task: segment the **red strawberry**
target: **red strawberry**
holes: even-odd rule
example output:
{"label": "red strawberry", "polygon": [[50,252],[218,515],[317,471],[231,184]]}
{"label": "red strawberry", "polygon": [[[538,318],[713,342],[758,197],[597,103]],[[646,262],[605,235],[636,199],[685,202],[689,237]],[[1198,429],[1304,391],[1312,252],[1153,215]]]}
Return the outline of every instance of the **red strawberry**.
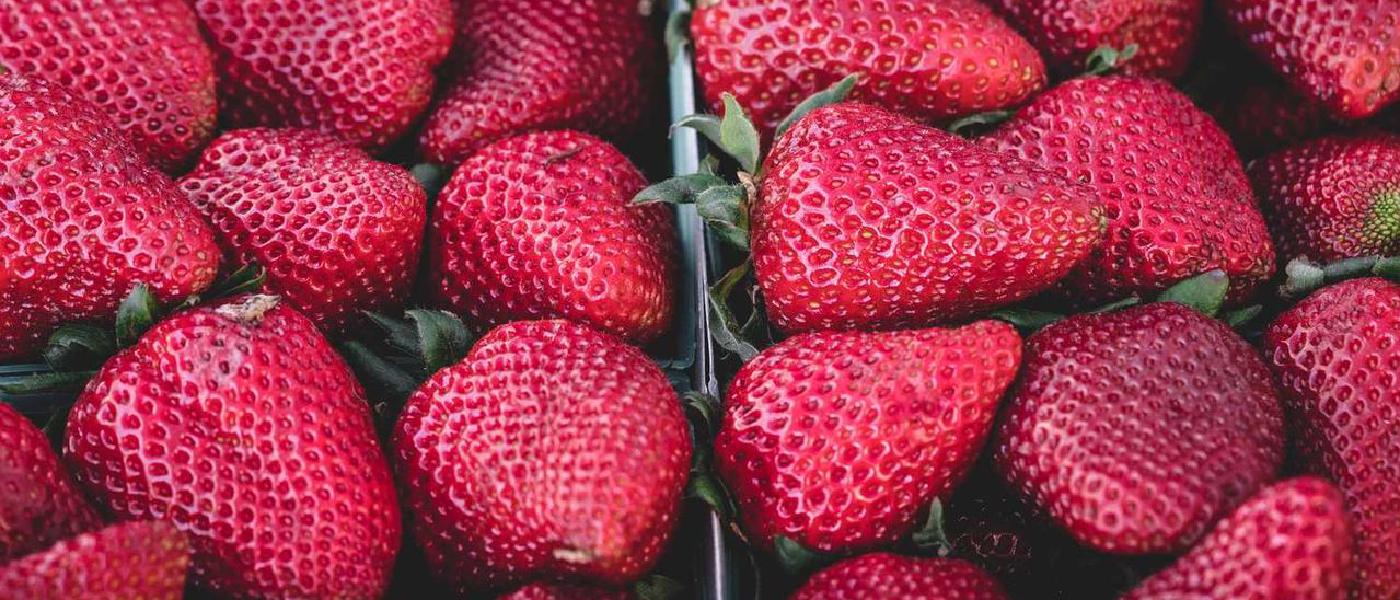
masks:
{"label": "red strawberry", "polygon": [[970,563],[958,559],[908,557],[885,553],[876,553],[845,560],[823,570],[815,575],[792,596],[792,600],[880,600],[891,599],[914,600],[1004,600],[1008,597],[997,580]]}
{"label": "red strawberry", "polygon": [[99,531],[79,535],[60,542],[46,550],[0,566],[0,600],[178,600],[183,596],[190,546],[184,533],[164,521],[135,521],[111,526]]}
{"label": "red strawberry", "polygon": [[1352,537],[1341,494],[1332,484],[1318,478],[1303,477],[1280,482],[1264,489],[1220,522],[1210,534],[1171,567],[1150,577],[1126,596],[1124,600],[1176,600],[1187,598],[1202,600],[1345,600],[1352,571]]}
{"label": "red strawberry", "polygon": [[206,288],[216,276],[219,254],[211,231],[165,175],[153,168],[106,114],[57,84],[0,73],[0,361],[33,356],[58,323],[77,320],[111,320],[121,299],[138,283],[148,284],[162,301],[180,299]]}
{"label": "red strawberry", "polygon": [[1229,91],[1211,107],[1212,114],[1230,135],[1241,155],[1246,158],[1260,156],[1276,149],[1309,139],[1338,127],[1326,107],[1299,94],[1280,81],[1269,78],[1244,83]]}
{"label": "red strawberry", "polygon": [[178,168],[213,135],[217,118],[213,58],[200,33],[197,19],[188,4],[181,0],[32,0],[8,3],[0,15],[0,64],[27,76],[41,77],[66,86],[79,96],[99,106],[153,161],[167,169]]}
{"label": "red strawberry", "polygon": [[67,423],[64,457],[87,492],[119,519],[160,519],[170,521],[191,537],[193,584],[220,596],[376,598],[383,592],[400,542],[401,526],[391,475],[375,436],[369,405],[353,374],[308,319],[269,296],[257,295],[181,312],[154,326],[135,344],[109,359],[78,398]]}
{"label": "red strawberry", "polygon": [[777,143],[765,163],[759,186],[761,196],[752,209],[752,248],[754,265],[770,321],[788,333],[835,329],[893,329],[956,320],[1029,297],[1058,281],[1098,244],[1102,230],[1102,209],[1092,189],[1072,184],[1029,163],[993,152],[944,131],[928,128],[871,105],[845,103],[819,108],[799,120]]}
{"label": "red strawberry", "polygon": [[372,160],[365,152],[336,139],[306,130],[249,129],[226,133],[205,151],[194,171],[180,180],[181,188],[214,224],[226,252],[238,263],[255,262],[267,269],[269,286],[323,328],[335,332],[353,320],[361,310],[385,311],[406,301],[417,268],[426,216],[426,192],[404,168]]}
{"label": "red strawberry", "polygon": [[8,404],[0,403],[0,561],[41,550],[58,540],[96,528],[100,522],[98,516],[76,490],[66,470],[60,465],[46,435]]}
{"label": "red strawberry", "polygon": [[614,587],[634,581],[652,567],[670,536],[690,464],[690,438],[680,404],[666,377],[641,351],[614,337],[578,324],[555,320],[508,323],[491,331],[476,344],[464,360],[438,372],[409,399],[392,438],[401,486],[429,566],[460,595],[513,586],[539,579],[564,579]]}
{"label": "red strawberry", "polygon": [[1164,81],[1138,78],[1092,77],[1068,81],[1042,95],[984,140],[988,146],[1042,165],[1063,176],[1095,187],[1106,205],[1109,220],[1108,235],[1102,246],[1059,287],[1085,306],[1132,295],[1148,296],[1188,277],[1219,268],[1231,278],[1233,299],[1243,299],[1273,274],[1274,256],[1267,229],[1254,201],[1243,168],[1225,133],[1187,98]]}
{"label": "red strawberry", "polygon": [[1328,262],[1344,258],[1400,253],[1400,135],[1372,133],[1321,138],[1274,154],[1250,164],[1249,173],[1272,229],[1281,261],[1299,257]]}
{"label": "red strawberry", "polygon": [[1250,49],[1306,96],[1326,105],[1339,117],[1352,119],[1368,117],[1400,98],[1400,38],[1394,34],[1400,27],[1400,0],[1220,0],[1219,6],[1226,20]]}
{"label": "red strawberry", "polygon": [[380,149],[401,136],[427,107],[435,85],[433,70],[450,50],[452,35],[452,7],[449,0],[301,0],[190,0],[209,34],[208,39],[214,50],[226,125],[233,127],[267,126],[308,128],[335,135],[363,148]]}
{"label": "red strawberry", "polygon": [[668,329],[672,314],[676,268],[672,255],[677,244],[669,210],[661,206],[630,206],[632,198],[647,182],[625,156],[603,141],[579,132],[558,131],[527,134],[494,143],[461,165],[441,193],[432,216],[429,237],[429,297],[433,303],[487,325],[532,318],[565,318],[587,323],[636,342],[653,340]]}
{"label": "red strawberry", "polygon": [[945,498],[970,469],[991,426],[999,398],[1014,377],[1020,356],[1020,337],[1005,323],[985,321],[960,328],[880,333],[824,333],[796,336],[761,352],[741,369],[728,388],[725,419],[714,445],[717,470],[736,499],[741,520],[751,542],[769,548],[779,534],[814,550],[833,552],[863,551],[886,546],[911,532],[932,499]]}
{"label": "red strawberry", "polygon": [[874,103],[920,120],[936,121],[1018,105],[1042,87],[1046,77],[1040,55],[1006,23],[977,0],[943,0],[939,2],[887,2],[883,0],[706,0],[697,4],[691,27],[696,56],[696,68],[711,108],[719,111],[721,93],[733,93],[765,134],[771,134],[783,118],[804,99],[851,74],[862,75],[851,99]]}
{"label": "red strawberry", "polygon": [[1314,294],[1278,318],[1266,331],[1263,348],[1281,385],[1294,434],[1294,443],[1308,468],[1335,481],[1345,495],[1357,536],[1357,587],[1355,597],[1361,600],[1389,600],[1400,596],[1400,430],[1394,423],[1400,404],[1400,316],[1400,285],[1376,278],[1345,281]]}
{"label": "red strawberry", "polygon": [[1119,49],[1133,44],[1138,47],[1135,57],[1121,64],[1120,71],[1129,74],[1175,77],[1182,75],[1190,62],[1203,20],[1204,0],[996,0],[993,4],[1001,9],[1008,18],[1046,57],[1053,69],[1063,74],[1084,72],[1088,56],[1103,45]]}
{"label": "red strawberry", "polygon": [[596,588],[556,584],[531,584],[509,594],[500,597],[499,600],[630,600],[634,597],[626,591],[615,591]]}
{"label": "red strawberry", "polygon": [[647,106],[651,103],[662,56],[636,0],[574,0],[567,2],[538,2],[534,0],[477,0],[465,3],[459,18],[456,79],[433,111],[420,140],[424,156],[435,162],[457,164],[490,142],[532,130],[579,129],[613,138],[633,132],[641,123]]}
{"label": "red strawberry", "polygon": [[1266,367],[1250,346],[1226,325],[1178,303],[1155,303],[1110,313],[1077,315],[1039,331],[1027,341],[1025,366],[998,429],[993,446],[997,465],[1010,486],[1082,543],[1097,550],[1126,554],[1164,553],[1185,550],[1227,512],[1275,476],[1284,451],[1283,413]]}

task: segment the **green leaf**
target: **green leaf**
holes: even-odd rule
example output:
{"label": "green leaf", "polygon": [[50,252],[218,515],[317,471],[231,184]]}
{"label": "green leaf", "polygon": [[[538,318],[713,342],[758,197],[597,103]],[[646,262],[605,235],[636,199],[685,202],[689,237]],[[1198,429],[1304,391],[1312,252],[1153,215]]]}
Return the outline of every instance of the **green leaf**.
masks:
{"label": "green leaf", "polygon": [[1229,279],[1223,270],[1217,269],[1212,271],[1186,279],[1163,292],[1157,299],[1158,302],[1173,302],[1186,305],[1212,317],[1218,313],[1225,300],[1229,287]]}
{"label": "green leaf", "polygon": [[422,163],[414,165],[409,172],[425,191],[430,203],[436,199],[450,178],[451,172],[450,167],[431,163]]}
{"label": "green leaf", "polygon": [[746,362],[758,354],[757,347],[742,336],[736,329],[735,318],[729,308],[729,298],[737,284],[750,272],[751,262],[747,260],[728,272],[707,291],[708,301],[715,326],[711,330],[711,335],[717,344],[738,356],[740,360]]}
{"label": "green leaf", "polygon": [[1377,276],[1385,278],[1394,281],[1400,282],[1400,256],[1395,257],[1384,257],[1379,259],[1373,267],[1373,273]]}
{"label": "green leaf", "polygon": [[970,137],[977,133],[999,125],[1009,119],[1014,113],[1007,111],[992,111],[972,115],[955,120],[947,126],[946,130],[953,134],[965,137]]}
{"label": "green leaf", "polygon": [[833,555],[818,552],[805,547],[799,543],[783,535],[776,535],[774,541],[774,548],[778,561],[785,571],[794,576],[801,577],[813,572],[836,561],[837,557]]}
{"label": "green leaf", "polygon": [[669,13],[664,32],[664,43],[666,47],[668,56],[668,62],[674,63],[686,47],[691,44],[689,32],[692,14],[689,9],[682,9]]}
{"label": "green leaf", "polygon": [[1092,314],[1100,314],[1112,312],[1132,307],[1141,303],[1141,299],[1135,296],[1125,298],[1108,303],[1087,311]]}
{"label": "green leaf", "polygon": [[61,326],[51,335],[43,352],[43,359],[50,368],[58,372],[71,371],[94,370],[100,367],[106,360],[117,352],[118,348],[114,334],[105,328],[84,324],[67,324]]}
{"label": "green leaf", "polygon": [[693,129],[716,145],[720,147],[721,134],[720,130],[721,121],[720,117],[709,114],[693,114],[681,117],[672,127],[673,130],[679,128],[688,128]]}
{"label": "green leaf", "polygon": [[1226,313],[1224,317],[1224,321],[1233,328],[1239,328],[1249,323],[1259,316],[1262,312],[1263,306],[1257,304]]}
{"label": "green leaf", "polygon": [[752,173],[757,169],[760,146],[759,136],[756,129],[732,94],[726,93],[721,94],[725,109],[723,118],[712,115],[689,115],[678,120],[674,127],[686,127],[694,129],[707,138],[723,152],[736,160],[743,171]]}
{"label": "green leaf", "polygon": [[1120,50],[1107,45],[1096,48],[1086,59],[1086,68],[1085,75],[1094,76],[1102,76],[1118,68],[1125,62],[1137,54],[1139,47],[1135,44],[1129,44]]}
{"label": "green leaf", "polygon": [[698,196],[702,193],[714,187],[726,185],[726,180],[716,175],[708,173],[692,173],[694,174],[679,175],[649,186],[637,194],[631,202],[635,205],[642,205],[660,202],[670,204],[691,204],[696,203]]}
{"label": "green leaf", "polygon": [[807,98],[794,108],[791,113],[781,121],[775,132],[774,139],[780,138],[788,129],[804,116],[810,112],[819,108],[844,101],[859,81],[859,75],[851,74],[825,89]]}
{"label": "green leaf", "polygon": [[698,215],[723,239],[741,249],[747,250],[749,246],[749,231],[747,190],[741,185],[719,185],[710,187],[699,194],[695,202]]}
{"label": "green leaf", "polygon": [[470,346],[471,337],[463,321],[454,314],[445,311],[423,310],[410,310],[406,312],[408,319],[413,321],[416,327],[425,376],[430,376],[443,368],[455,364],[465,356]]}
{"label": "green leaf", "polygon": [[674,600],[681,597],[686,587],[674,579],[659,575],[651,575],[633,584],[633,592],[638,600]]}
{"label": "green leaf", "polygon": [[727,522],[733,519],[737,510],[725,487],[708,469],[702,472],[692,472],[686,488],[687,495],[700,500],[710,508],[722,520]]}
{"label": "green leaf", "polygon": [[0,392],[11,394],[24,394],[44,392],[77,391],[81,389],[96,373],[95,369],[86,371],[77,371],[36,374],[14,383],[0,385]]}
{"label": "green leaf", "polygon": [[941,500],[935,498],[929,506],[928,513],[925,524],[912,534],[912,541],[915,546],[922,551],[939,556],[946,556],[951,553],[952,547],[944,527],[944,513]]}
{"label": "green leaf", "polygon": [[123,301],[118,305],[115,330],[118,345],[124,347],[135,343],[160,317],[161,307],[158,300],[146,284],[137,284]]}
{"label": "green leaf", "polygon": [[700,427],[696,427],[708,437],[712,437],[717,432],[719,420],[723,410],[717,398],[705,393],[696,391],[690,391],[682,395],[682,402],[689,412],[699,419]]}
{"label": "green leaf", "polygon": [[1011,324],[1024,334],[1029,334],[1063,319],[1065,315],[1056,313],[1016,307],[1011,307],[991,312],[988,317],[1007,322]]}
{"label": "green leaf", "polygon": [[404,319],[399,319],[378,313],[367,311],[363,313],[369,321],[383,331],[384,335],[383,341],[390,349],[403,354],[416,356],[420,355],[420,342],[417,327],[409,323]]}
{"label": "green leaf", "polygon": [[[342,342],[335,347],[355,372],[358,378],[371,392],[371,397],[391,399],[397,407],[416,390],[419,383],[418,379],[405,370],[385,360],[373,352],[365,345],[359,342]],[[385,415],[392,422],[394,415]]]}

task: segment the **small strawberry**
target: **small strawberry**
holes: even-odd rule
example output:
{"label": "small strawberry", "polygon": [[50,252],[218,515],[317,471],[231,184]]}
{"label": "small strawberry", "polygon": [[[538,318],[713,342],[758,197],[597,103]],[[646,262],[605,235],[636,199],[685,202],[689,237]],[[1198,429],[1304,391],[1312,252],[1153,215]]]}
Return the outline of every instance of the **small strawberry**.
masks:
{"label": "small strawberry", "polygon": [[67,471],[61,464],[44,433],[8,404],[0,403],[0,562],[43,549],[56,541],[98,527],[99,517],[77,491]]}
{"label": "small strawberry", "polygon": [[792,596],[792,600],[882,600],[891,599],[914,600],[1006,600],[1008,596],[996,579],[970,563],[957,559],[908,557],[885,553],[874,553],[842,561],[817,573]]}
{"label": "small strawberry", "polygon": [[1302,477],[1268,486],[1223,519],[1198,545],[1171,566],[1149,578],[1125,596],[1124,600],[1269,600],[1284,599],[1309,600],[1345,600],[1352,571],[1352,537],[1341,494],[1332,484],[1318,478]]}
{"label": "small strawberry", "polygon": [[82,534],[62,541],[45,550],[0,566],[0,600],[179,600],[183,595],[189,559],[190,545],[185,535],[174,526],[162,521],[135,521],[110,526],[95,532]]}
{"label": "small strawberry", "polygon": [[1097,49],[1103,47],[1123,48],[1132,45],[1137,47],[1136,55],[1120,66],[1124,74],[1158,76],[1172,78],[1182,75],[1190,62],[1203,21],[1204,0],[996,0],[993,4],[1044,54],[1053,69],[1063,75],[1085,71],[1087,58]]}

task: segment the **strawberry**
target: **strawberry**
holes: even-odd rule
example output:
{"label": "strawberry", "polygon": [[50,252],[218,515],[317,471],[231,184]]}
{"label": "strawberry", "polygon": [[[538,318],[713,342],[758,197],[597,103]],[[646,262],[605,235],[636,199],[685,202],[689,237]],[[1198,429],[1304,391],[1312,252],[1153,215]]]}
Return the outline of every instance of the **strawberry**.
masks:
{"label": "strawberry", "polygon": [[879,600],[896,598],[906,600],[1004,600],[1008,597],[997,580],[970,563],[958,559],[909,557],[885,553],[874,553],[842,561],[817,573],[792,596],[792,600]]}
{"label": "strawberry", "polygon": [[528,585],[507,595],[501,596],[498,600],[630,600],[634,597],[629,592],[606,590],[596,588],[556,584],[536,584]]}
{"label": "strawberry", "polygon": [[196,17],[187,3],[181,0],[34,0],[9,3],[0,14],[0,63],[26,76],[46,78],[65,86],[84,99],[99,106],[156,163],[166,169],[177,169],[214,134],[217,115],[213,55],[202,39]]}
{"label": "strawberry", "polygon": [[1279,152],[1250,164],[1249,172],[1271,227],[1281,261],[1300,257],[1329,262],[1344,258],[1400,253],[1400,135],[1370,133],[1324,137]]}
{"label": "strawberry", "polygon": [[656,562],[678,516],[678,505],[690,466],[690,438],[680,404],[665,375],[642,352],[618,338],[579,324],[555,320],[510,323],[496,328],[483,337],[459,363],[437,372],[408,400],[392,437],[401,489],[412,517],[414,535],[425,553],[429,567],[460,595],[512,587],[543,579],[572,581],[590,585],[620,586],[638,579]]}
{"label": "strawberry", "polygon": [[464,3],[458,21],[458,65],[452,69],[455,79],[430,115],[419,141],[423,154],[431,161],[456,165],[492,141],[533,130],[578,129],[614,138],[634,132],[642,121],[660,73],[660,52],[637,0],[573,0],[569,2],[538,2],[534,0],[478,0]]}
{"label": "strawberry", "polygon": [[1083,544],[1097,550],[1125,555],[1184,551],[1228,511],[1274,477],[1284,456],[1283,412],[1265,365],[1249,345],[1226,325],[1179,303],[1159,302],[1115,312],[1082,314],[1048,326],[1028,339],[1024,368],[999,424],[992,446],[997,466],[1009,486]]}
{"label": "strawberry", "polygon": [[1262,346],[1283,391],[1298,454],[1309,471],[1325,475],[1340,486],[1356,530],[1357,586],[1353,597],[1363,600],[1379,600],[1400,597],[1400,482],[1400,430],[1393,423],[1400,406],[1396,366],[1400,365],[1400,285],[1378,278],[1347,280],[1319,291],[1278,317],[1266,330]]}
{"label": "strawberry", "polygon": [[987,7],[975,0],[945,0],[938,2],[886,2],[882,0],[707,0],[697,3],[691,26],[697,72],[712,110],[720,111],[722,93],[733,93],[767,137],[800,101],[852,73],[862,76],[851,98],[876,104],[923,121],[940,122],[951,118],[1016,106],[1040,89],[1046,81],[1042,60],[1033,47]]}
{"label": "strawberry", "polygon": [[111,320],[119,301],[138,283],[149,284],[161,301],[171,301],[196,293],[213,283],[220,254],[211,231],[165,175],[154,169],[105,113],[57,84],[0,73],[0,361],[32,357],[58,323],[79,320]]}
{"label": "strawberry", "polygon": [[0,561],[41,550],[58,540],[96,528],[100,522],[98,516],[77,491],[67,471],[60,464],[44,433],[8,404],[0,403]]}
{"label": "strawberry", "polygon": [[1072,74],[1085,71],[1090,54],[1102,46],[1123,48],[1134,44],[1137,48],[1136,55],[1119,67],[1124,74],[1157,76],[1173,78],[1183,74],[1190,62],[1203,20],[1204,0],[997,0],[993,3],[1045,56],[1052,69],[1062,74]]}
{"label": "strawberry", "polygon": [[465,315],[478,324],[495,325],[515,320],[539,318],[567,318],[592,325],[635,342],[652,341],[669,328],[677,267],[673,258],[677,241],[669,210],[661,206],[633,207],[628,203],[647,181],[622,153],[599,139],[573,131],[529,133],[493,143],[461,165],[442,191],[432,215],[429,236],[428,296],[434,305]]}
{"label": "strawberry", "polygon": [[194,6],[214,50],[225,124],[231,127],[303,127],[338,136],[358,146],[377,151],[403,135],[429,104],[435,82],[432,70],[447,56],[452,40],[452,8],[450,0],[303,0],[295,3],[278,0],[186,0]]}
{"label": "strawberry", "polygon": [[1042,165],[1067,178],[1093,186],[1106,205],[1109,222],[1105,243],[1060,285],[1060,292],[1087,306],[1129,296],[1151,295],[1193,275],[1222,268],[1234,283],[1232,299],[1243,300],[1274,273],[1274,254],[1265,224],[1256,206],[1243,168],[1225,133],[1188,98],[1163,81],[1143,78],[1091,77],[1068,81],[1043,94],[983,141],[987,146]]}
{"label": "strawberry", "polygon": [[205,151],[194,171],[179,180],[180,187],[213,224],[231,263],[255,263],[267,269],[269,290],[283,295],[286,301],[327,331],[339,331],[361,311],[394,309],[407,299],[417,267],[426,217],[427,193],[404,168],[372,160],[364,151],[333,138],[307,130],[248,129],[225,133]]}
{"label": "strawberry", "polygon": [[1248,158],[1261,156],[1279,148],[1303,141],[1337,128],[1337,124],[1326,107],[1299,94],[1284,83],[1273,78],[1261,78],[1240,83],[1227,90],[1223,97],[1210,106],[1211,114],[1230,135],[1242,157]]}
{"label": "strawberry", "polygon": [[69,416],[63,454],[80,484],[100,505],[120,519],[161,519],[172,523],[191,538],[193,584],[218,596],[376,598],[384,591],[401,537],[400,515],[388,466],[375,437],[369,405],[351,372],[309,320],[271,296],[252,295],[181,312],[153,326],[137,343],[108,360],[80,394]]}
{"label": "strawberry", "polygon": [[186,536],[176,527],[161,521],[134,521],[110,526],[99,531],[79,535],[57,543],[50,548],[0,566],[0,600],[178,600],[183,596],[190,546]]}
{"label": "strawberry", "polygon": [[985,321],[959,328],[877,333],[817,333],[796,336],[769,348],[744,365],[727,389],[725,417],[714,444],[717,471],[738,503],[740,519],[751,543],[769,549],[780,535],[817,551],[845,553],[879,549],[914,531],[919,516],[935,498],[945,498],[970,469],[992,424],[999,398],[1014,378],[1020,356],[1020,337],[1005,323]]}
{"label": "strawberry", "polygon": [[1126,595],[1124,600],[1173,600],[1185,598],[1204,600],[1272,600],[1276,599],[1345,600],[1352,571],[1352,536],[1340,492],[1331,484],[1319,478],[1299,477],[1268,486],[1223,519],[1210,534],[1169,568],[1152,576]]}

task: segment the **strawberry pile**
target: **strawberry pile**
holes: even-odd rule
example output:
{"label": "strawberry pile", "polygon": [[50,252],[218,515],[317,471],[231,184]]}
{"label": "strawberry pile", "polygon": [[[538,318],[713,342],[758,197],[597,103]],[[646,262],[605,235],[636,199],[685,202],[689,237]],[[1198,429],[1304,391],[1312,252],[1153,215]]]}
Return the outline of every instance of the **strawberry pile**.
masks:
{"label": "strawberry pile", "polygon": [[[696,575],[702,524],[720,523],[735,597],[804,599],[1400,600],[1400,0],[695,0],[669,12],[637,0],[34,0],[0,3],[0,363],[45,365],[0,392],[0,600],[499,598],[522,600],[706,598],[715,590]],[[668,55],[674,68],[692,59],[701,112],[671,124],[697,131],[709,152],[695,172],[655,176],[665,131],[660,85]],[[674,204],[704,221],[715,278],[693,299]],[[669,349],[701,332],[719,349],[719,397],[696,391],[689,362],[702,348]]]}

